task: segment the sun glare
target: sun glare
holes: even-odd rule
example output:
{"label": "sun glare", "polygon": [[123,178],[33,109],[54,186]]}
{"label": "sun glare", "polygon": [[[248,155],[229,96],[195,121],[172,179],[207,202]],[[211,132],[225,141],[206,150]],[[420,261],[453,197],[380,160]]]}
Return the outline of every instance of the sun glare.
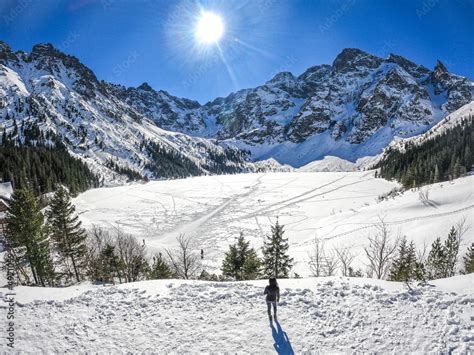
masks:
{"label": "sun glare", "polygon": [[218,42],[222,37],[224,33],[224,24],[221,17],[214,13],[210,12],[203,11],[198,19],[197,24],[195,30],[195,36],[198,42],[205,44],[213,44]]}

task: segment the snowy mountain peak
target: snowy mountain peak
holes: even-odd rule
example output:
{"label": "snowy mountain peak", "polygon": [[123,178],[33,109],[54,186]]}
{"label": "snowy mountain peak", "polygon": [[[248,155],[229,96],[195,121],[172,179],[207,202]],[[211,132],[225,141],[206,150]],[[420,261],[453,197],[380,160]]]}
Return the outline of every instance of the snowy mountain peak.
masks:
{"label": "snowy mountain peak", "polygon": [[284,71],[286,72],[281,72],[277,74],[270,80],[265,84],[277,84],[283,82],[295,81],[296,79],[294,75],[290,72]]}
{"label": "snowy mountain peak", "polygon": [[434,69],[435,73],[448,73],[448,71],[445,65],[439,60],[437,60],[437,63]]}
{"label": "snowy mountain peak", "polygon": [[60,57],[64,55],[64,54],[57,49],[50,43],[40,43],[42,44],[37,44],[33,46],[31,53],[33,57],[42,56],[51,56]]}
{"label": "snowy mountain peak", "polygon": [[382,59],[373,55],[367,53],[359,49],[355,48],[344,48],[341,53],[337,55],[332,65],[335,71],[342,73],[346,73],[350,71],[355,70],[359,67],[370,68],[374,68],[378,67],[382,63]]}
{"label": "snowy mountain peak", "polygon": [[142,83],[141,85],[137,87],[137,89],[145,91],[149,91],[153,92],[154,91],[152,87],[146,82]]}
{"label": "snowy mountain peak", "polygon": [[6,45],[2,44],[0,55],[0,129],[10,140],[19,144],[27,140],[50,145],[60,144],[65,146],[71,155],[82,158],[95,174],[100,176],[102,181],[123,180],[125,176],[144,176],[153,178],[172,177],[182,177],[194,175],[262,170],[248,161],[247,154],[231,146],[223,147],[208,139],[192,137],[181,133],[167,131],[157,127],[153,120],[158,117],[166,117],[176,125],[180,117],[175,111],[187,113],[200,107],[196,101],[177,98],[164,91],[154,91],[146,82],[138,88],[129,88],[98,81],[94,73],[75,57],[64,54],[49,44],[36,45],[30,53],[14,52]]}
{"label": "snowy mountain peak", "polygon": [[425,76],[429,73],[429,69],[428,69],[422,65],[419,65],[399,55],[393,54],[391,52],[387,58],[387,62],[396,64],[402,68],[408,73],[414,77],[417,78],[422,78],[420,77]]}
{"label": "snowy mountain peak", "polygon": [[5,64],[10,61],[16,61],[17,59],[10,46],[6,43],[0,40],[0,64]]}
{"label": "snowy mountain peak", "polygon": [[5,53],[12,52],[11,47],[5,42],[0,40],[0,53]]}

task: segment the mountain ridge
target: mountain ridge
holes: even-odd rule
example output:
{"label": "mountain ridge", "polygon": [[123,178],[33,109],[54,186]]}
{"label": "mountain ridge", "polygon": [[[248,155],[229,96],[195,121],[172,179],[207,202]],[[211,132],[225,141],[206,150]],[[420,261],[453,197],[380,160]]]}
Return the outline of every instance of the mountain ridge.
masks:
{"label": "mountain ridge", "polygon": [[61,141],[72,156],[81,158],[103,182],[125,181],[124,170],[129,170],[130,175],[152,178],[172,178],[206,174],[233,173],[259,170],[263,168],[249,162],[245,152],[233,147],[221,147],[212,140],[164,130],[156,126],[147,116],[140,113],[114,94],[112,85],[98,80],[93,72],[85,66],[76,58],[62,53],[49,44],[34,46],[31,53],[14,52],[3,41],[0,45],[0,130],[2,134],[2,144],[37,144],[52,146]]}
{"label": "mountain ridge", "polygon": [[163,90],[155,90],[145,82],[136,87],[128,87],[99,80],[92,71],[75,57],[63,53],[50,44],[35,44],[30,54],[22,51],[13,52],[6,43],[0,41],[0,93],[0,121],[7,132],[12,130],[12,116],[16,119],[36,120],[62,137],[73,154],[82,158],[108,179],[112,174],[104,163],[111,159],[148,177],[159,178],[155,171],[163,171],[163,167],[153,167],[156,154],[150,151],[148,141],[153,141],[173,152],[174,156],[186,160],[195,172],[211,173],[255,171],[266,165],[278,170],[274,162],[257,166],[249,162],[270,159],[297,167],[330,155],[355,162],[360,157],[380,154],[395,136],[406,138],[425,132],[447,115],[473,99],[473,83],[469,79],[449,73],[440,61],[432,71],[396,54],[391,54],[384,59],[355,48],[345,48],[331,64],[314,65],[297,76],[289,72],[278,73],[265,83],[255,88],[243,89],[203,104],[191,99],[177,97]]}
{"label": "mountain ridge", "polygon": [[[156,124],[166,129],[209,138],[214,138],[250,151],[254,160],[270,158],[298,167],[327,155],[334,155],[353,161],[363,156],[380,154],[395,136],[408,137],[423,133],[449,114],[473,99],[473,83],[468,79],[448,72],[440,60],[432,71],[399,55],[391,54],[386,58],[381,58],[354,48],[345,48],[335,59],[332,65],[325,64],[312,66],[300,75],[296,76],[289,72],[280,72],[261,86],[239,90],[224,97],[219,97],[195,108],[180,108],[173,110],[173,120],[158,110],[151,114]],[[129,99],[130,104],[138,109],[142,103],[136,96]],[[160,106],[156,103],[148,102],[147,107]]]}

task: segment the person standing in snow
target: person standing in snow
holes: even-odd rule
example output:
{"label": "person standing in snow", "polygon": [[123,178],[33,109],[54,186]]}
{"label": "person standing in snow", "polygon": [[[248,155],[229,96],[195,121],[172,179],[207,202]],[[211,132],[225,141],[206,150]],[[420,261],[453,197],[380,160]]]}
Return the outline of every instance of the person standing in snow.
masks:
{"label": "person standing in snow", "polygon": [[269,285],[265,287],[264,294],[266,297],[267,309],[270,322],[272,321],[271,308],[273,304],[274,317],[275,321],[277,320],[277,302],[279,302],[280,295],[280,291],[276,278],[270,278],[269,281]]}

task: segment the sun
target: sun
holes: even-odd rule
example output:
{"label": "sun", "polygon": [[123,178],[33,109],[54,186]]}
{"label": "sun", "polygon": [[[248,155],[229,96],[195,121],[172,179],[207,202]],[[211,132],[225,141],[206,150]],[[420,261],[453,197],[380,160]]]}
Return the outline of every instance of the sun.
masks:
{"label": "sun", "polygon": [[196,40],[200,43],[208,45],[216,43],[221,39],[224,33],[224,24],[222,18],[218,15],[212,12],[202,11],[197,21],[195,29],[195,34]]}

